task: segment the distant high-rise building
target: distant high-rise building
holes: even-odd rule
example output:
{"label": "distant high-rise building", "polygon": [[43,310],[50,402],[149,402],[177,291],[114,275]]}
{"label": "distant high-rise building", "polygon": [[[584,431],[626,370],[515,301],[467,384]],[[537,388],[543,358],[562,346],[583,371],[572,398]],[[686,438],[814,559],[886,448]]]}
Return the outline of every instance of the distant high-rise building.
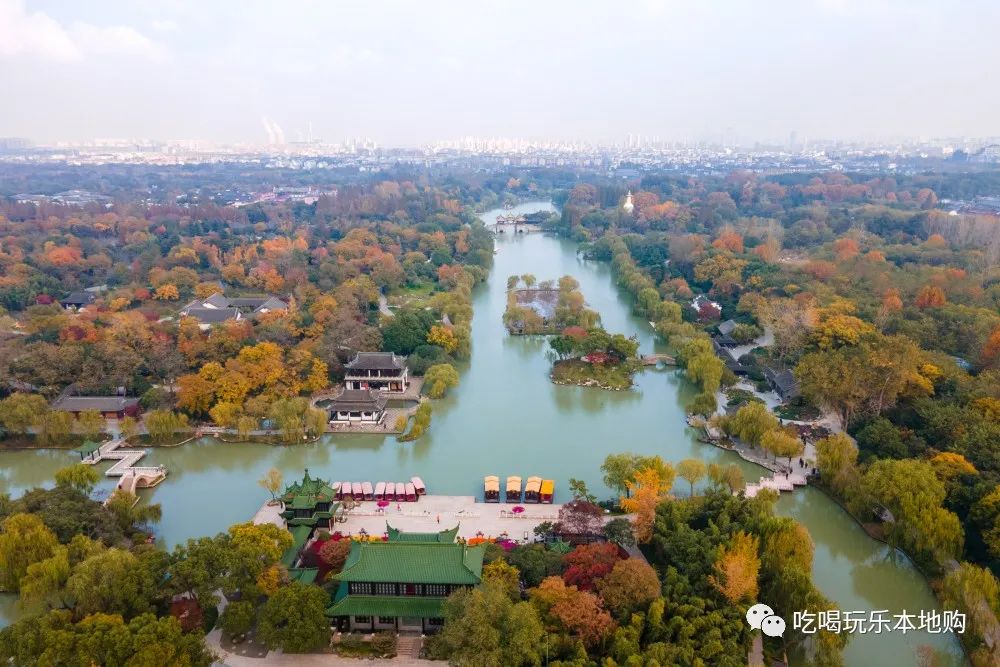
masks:
{"label": "distant high-rise building", "polygon": [[791,150],[797,148],[798,142],[797,132],[793,129],[789,134],[788,146]]}
{"label": "distant high-rise building", "polygon": [[4,151],[23,150],[31,147],[31,141],[25,138],[13,137],[0,137],[0,151]]}

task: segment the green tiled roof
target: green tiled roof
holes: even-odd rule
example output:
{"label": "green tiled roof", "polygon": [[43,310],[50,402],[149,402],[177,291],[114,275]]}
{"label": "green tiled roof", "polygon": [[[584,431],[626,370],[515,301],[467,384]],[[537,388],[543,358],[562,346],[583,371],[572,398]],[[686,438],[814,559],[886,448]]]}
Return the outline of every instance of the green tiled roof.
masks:
{"label": "green tiled roof", "polygon": [[293,544],[289,549],[285,551],[281,558],[281,563],[287,568],[291,568],[309,537],[313,529],[312,526],[304,525],[290,527],[289,531],[292,535],[293,539]]}
{"label": "green tiled roof", "polygon": [[308,500],[309,503],[297,509],[306,509],[318,502],[331,502],[335,497],[335,492],[327,481],[311,478],[306,468],[302,481],[289,484],[280,498],[288,505],[298,502],[300,497]]}
{"label": "green tiled roof", "polygon": [[102,443],[86,440],[83,444],[73,449],[73,451],[84,456],[90,455],[101,447]]}
{"label": "green tiled roof", "polygon": [[327,609],[326,616],[373,616],[438,618],[443,616],[443,598],[432,598],[412,596],[378,596],[350,595],[338,601]]}
{"label": "green tiled roof", "polygon": [[311,584],[315,582],[318,574],[318,568],[294,568],[289,570],[289,574],[292,580],[305,584]]}
{"label": "green tiled roof", "polygon": [[469,547],[458,543],[390,542],[360,542],[354,543],[344,568],[336,579],[342,582],[383,582],[478,585],[481,580],[484,551],[484,546]]}
{"label": "green tiled roof", "polygon": [[301,495],[295,495],[289,507],[292,509],[310,509],[315,506],[315,502],[311,497],[299,494]]}
{"label": "green tiled roof", "polygon": [[415,542],[448,543],[454,543],[459,529],[458,524],[454,528],[432,533],[410,532],[405,532],[390,526],[387,521],[387,528],[388,540],[391,542]]}

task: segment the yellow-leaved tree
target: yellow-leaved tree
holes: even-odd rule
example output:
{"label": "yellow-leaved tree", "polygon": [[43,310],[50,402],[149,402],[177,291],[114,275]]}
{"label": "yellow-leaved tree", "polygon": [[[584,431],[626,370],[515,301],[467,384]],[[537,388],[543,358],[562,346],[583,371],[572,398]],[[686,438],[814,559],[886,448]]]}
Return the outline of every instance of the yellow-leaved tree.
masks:
{"label": "yellow-leaved tree", "polygon": [[674,468],[669,464],[665,464],[645,467],[635,473],[634,478],[626,481],[629,496],[620,498],[621,507],[627,512],[634,514],[632,522],[634,535],[639,543],[647,543],[651,540],[657,505],[667,497],[675,476]]}
{"label": "yellow-leaved tree", "polygon": [[758,538],[742,531],[735,534],[729,543],[719,548],[719,555],[714,566],[715,574],[709,576],[709,582],[716,588],[733,604],[756,599],[758,592],[758,579],[760,564],[758,552],[759,543]]}

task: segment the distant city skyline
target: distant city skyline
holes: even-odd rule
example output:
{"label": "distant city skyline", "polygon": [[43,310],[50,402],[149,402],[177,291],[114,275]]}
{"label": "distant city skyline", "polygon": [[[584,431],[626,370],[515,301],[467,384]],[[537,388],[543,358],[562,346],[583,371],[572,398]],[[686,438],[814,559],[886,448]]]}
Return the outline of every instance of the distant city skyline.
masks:
{"label": "distant city skyline", "polygon": [[350,137],[367,137],[381,145],[407,147],[460,141],[468,137],[626,145],[629,135],[650,141],[796,145],[815,140],[879,141],[1000,136],[1000,88],[991,84],[993,64],[1000,61],[1000,44],[993,33],[1000,22],[1000,5],[983,0],[954,3],[926,0],[780,0],[763,4],[736,1],[640,0],[621,2],[479,3],[374,3],[193,1],[66,3],[55,0],[0,0],[0,78],[8,102],[0,107],[0,137],[24,137],[40,144],[83,143],[102,137],[266,145],[312,140],[339,143]]}

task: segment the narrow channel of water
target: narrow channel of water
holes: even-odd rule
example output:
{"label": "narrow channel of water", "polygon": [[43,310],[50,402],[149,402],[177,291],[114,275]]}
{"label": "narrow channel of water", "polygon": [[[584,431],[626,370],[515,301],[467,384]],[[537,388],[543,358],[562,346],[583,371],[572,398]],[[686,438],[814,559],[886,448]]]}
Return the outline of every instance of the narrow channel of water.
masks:
{"label": "narrow channel of water", "polygon": [[[499,235],[495,265],[488,282],[474,290],[473,359],[461,368],[461,386],[450,396],[434,403],[433,423],[428,435],[413,443],[399,444],[392,438],[369,435],[330,435],[317,444],[283,447],[249,444],[225,444],[206,439],[178,447],[152,449],[148,462],[168,466],[168,480],[145,495],[165,509],[159,537],[169,546],[190,537],[214,533],[250,517],[267,495],[255,482],[272,466],[281,469],[287,480],[300,476],[303,468],[333,480],[406,480],[415,473],[424,479],[431,494],[481,494],[483,475],[539,475],[557,480],[557,501],[566,500],[569,477],[582,478],[599,497],[610,496],[598,468],[607,454],[624,451],[660,455],[673,462],[689,457],[740,465],[749,480],[765,472],[730,453],[697,442],[685,424],[683,407],[693,396],[693,388],[672,369],[640,373],[633,391],[621,392],[553,385],[548,379],[547,341],[541,337],[508,337],[501,323],[508,275],[533,273],[540,281],[573,274],[590,306],[599,312],[608,331],[637,335],[643,352],[666,351],[645,321],[632,315],[629,297],[616,287],[608,264],[580,259],[572,242],[539,234]],[[820,492],[810,488],[782,496],[777,510],[806,524],[816,544],[814,578],[818,587],[843,610],[918,611],[937,607],[927,583],[906,561],[892,561],[886,547],[868,537],[847,514]],[[930,645],[952,664],[962,664],[961,650],[953,636],[912,633],[855,636],[846,652],[847,665],[913,665],[919,645]],[[0,452],[0,491],[16,495],[26,488],[50,482],[53,471],[73,460],[66,451]],[[546,204],[525,204],[514,209],[520,214],[551,207]],[[492,222],[500,210],[486,212],[482,219]],[[683,479],[674,491],[688,493]],[[0,597],[0,625],[6,613]]]}

